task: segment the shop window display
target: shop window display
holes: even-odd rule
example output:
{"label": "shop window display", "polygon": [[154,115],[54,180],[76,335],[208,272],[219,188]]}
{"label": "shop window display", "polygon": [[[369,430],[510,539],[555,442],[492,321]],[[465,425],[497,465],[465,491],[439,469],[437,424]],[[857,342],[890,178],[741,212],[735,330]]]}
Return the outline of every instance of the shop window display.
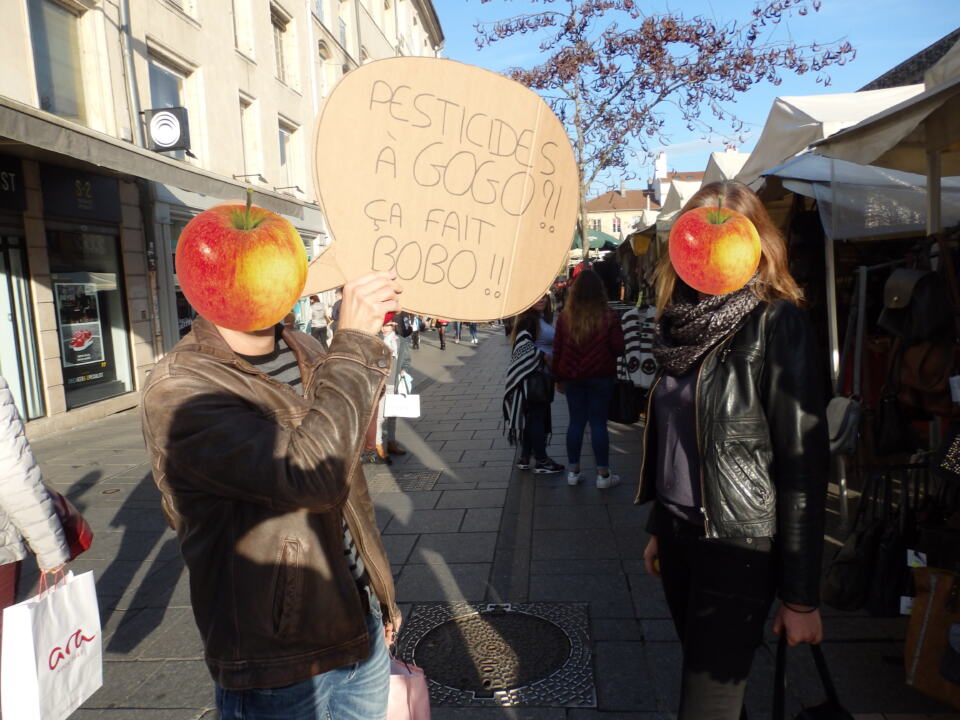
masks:
{"label": "shop window display", "polygon": [[119,240],[114,234],[49,230],[48,237],[52,287],[57,319],[67,409],[119,395],[132,390],[129,338],[124,302],[123,277],[119,257]]}

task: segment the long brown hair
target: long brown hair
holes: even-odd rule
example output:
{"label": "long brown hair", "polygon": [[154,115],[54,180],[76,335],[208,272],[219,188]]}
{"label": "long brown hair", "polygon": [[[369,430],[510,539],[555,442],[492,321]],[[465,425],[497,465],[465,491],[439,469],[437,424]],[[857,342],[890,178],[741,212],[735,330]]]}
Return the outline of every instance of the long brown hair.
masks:
{"label": "long brown hair", "polygon": [[[781,298],[795,304],[802,302],[802,291],[789,272],[786,247],[783,237],[771,220],[764,206],[754,192],[741,183],[734,181],[724,181],[709,184],[694,194],[682,209],[681,214],[698,207],[722,205],[745,215],[756,226],[761,242],[761,257],[758,270],[758,281],[751,288],[761,301],[770,302]],[[669,257],[669,253],[664,253],[656,273],[657,309],[658,317],[675,299],[678,277]]]}
{"label": "long brown hair", "polygon": [[577,275],[567,294],[567,300],[561,314],[567,329],[575,343],[579,344],[587,340],[602,328],[607,319],[608,311],[606,291],[599,275],[592,270],[586,269]]}

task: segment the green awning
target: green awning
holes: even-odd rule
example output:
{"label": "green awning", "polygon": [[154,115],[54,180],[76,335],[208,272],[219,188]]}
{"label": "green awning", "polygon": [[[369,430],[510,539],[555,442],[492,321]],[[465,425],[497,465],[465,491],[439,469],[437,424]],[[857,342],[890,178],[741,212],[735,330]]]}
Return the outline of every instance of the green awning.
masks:
{"label": "green awning", "polygon": [[[614,250],[619,244],[619,240],[615,237],[601,231],[591,229],[586,232],[589,239],[590,249],[599,250]],[[575,230],[573,241],[572,248],[582,248],[581,238],[579,232]]]}

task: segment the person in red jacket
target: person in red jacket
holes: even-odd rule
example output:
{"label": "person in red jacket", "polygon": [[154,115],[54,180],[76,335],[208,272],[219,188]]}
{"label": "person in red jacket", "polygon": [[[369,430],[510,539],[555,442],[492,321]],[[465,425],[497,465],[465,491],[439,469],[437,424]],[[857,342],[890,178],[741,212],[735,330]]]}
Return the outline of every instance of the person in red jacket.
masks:
{"label": "person in red jacket", "polygon": [[554,373],[557,378],[557,389],[566,396],[569,412],[569,421],[566,440],[568,459],[568,485],[577,485],[581,480],[580,457],[584,431],[588,422],[591,430],[591,440],[597,468],[596,486],[599,490],[613,487],[620,482],[620,476],[610,473],[607,422],[608,407],[615,380],[618,357],[626,350],[620,319],[608,306],[605,291],[600,277],[593,270],[584,270],[578,274],[567,295],[567,302],[558,320],[554,342]]}

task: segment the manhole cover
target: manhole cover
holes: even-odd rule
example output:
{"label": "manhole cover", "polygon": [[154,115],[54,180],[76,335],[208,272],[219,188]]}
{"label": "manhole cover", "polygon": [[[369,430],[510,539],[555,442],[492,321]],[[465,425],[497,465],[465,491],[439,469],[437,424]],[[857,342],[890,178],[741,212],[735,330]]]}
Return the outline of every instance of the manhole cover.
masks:
{"label": "manhole cover", "polygon": [[442,471],[414,471],[397,473],[383,472],[367,475],[368,488],[372,492],[395,492],[428,491],[433,489],[440,477]]}
{"label": "manhole cover", "polygon": [[587,605],[542,603],[515,604],[457,603],[432,603],[415,606],[404,625],[396,647],[397,657],[424,668],[429,683],[432,703],[436,705],[594,707],[596,703],[588,635]]}

